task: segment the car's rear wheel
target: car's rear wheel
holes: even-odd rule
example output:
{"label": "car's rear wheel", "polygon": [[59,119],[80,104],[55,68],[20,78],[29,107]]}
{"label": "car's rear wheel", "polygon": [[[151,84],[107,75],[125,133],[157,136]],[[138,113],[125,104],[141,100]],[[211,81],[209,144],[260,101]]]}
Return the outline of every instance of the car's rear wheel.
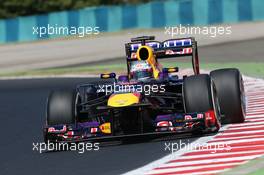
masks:
{"label": "car's rear wheel", "polygon": [[[215,114],[215,115],[219,120],[220,118],[220,114],[218,101],[216,91],[214,84],[211,80],[210,76],[206,74],[201,74],[199,75],[195,75],[187,77],[184,79],[183,88],[183,96],[185,111],[187,113],[203,112],[207,112],[210,110],[214,110]],[[197,128],[197,130],[201,131],[202,130],[206,128]],[[218,127],[216,131],[219,129]],[[217,123],[214,124],[217,125]]]}
{"label": "car's rear wheel", "polygon": [[213,71],[210,73],[211,77],[214,82],[215,83],[219,99],[221,113],[224,115],[223,122],[224,123],[239,123],[244,122],[245,118],[245,114],[246,104],[245,99],[244,86],[242,76],[239,70],[234,68],[230,68],[226,69],[221,69]]}

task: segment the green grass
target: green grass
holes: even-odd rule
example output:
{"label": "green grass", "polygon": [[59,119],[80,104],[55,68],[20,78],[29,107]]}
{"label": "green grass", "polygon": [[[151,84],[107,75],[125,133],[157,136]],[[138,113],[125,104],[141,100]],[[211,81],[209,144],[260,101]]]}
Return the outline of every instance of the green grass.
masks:
{"label": "green grass", "polygon": [[238,174],[255,175],[263,175],[264,173],[264,157],[260,157],[252,160],[247,163],[243,164],[232,169],[224,172],[219,175],[231,175]]}
{"label": "green grass", "polygon": [[[106,72],[115,72],[119,73],[127,71],[126,70],[126,65],[117,63],[105,65],[101,63],[101,64],[90,66],[85,66],[65,68],[57,68],[45,69],[28,71],[22,72],[4,73],[0,74],[0,76],[35,76],[42,75],[40,76],[50,75],[54,75],[75,74],[98,74]],[[242,73],[249,76],[264,78],[264,62],[259,63],[245,62],[235,63],[231,63],[227,62],[229,63],[202,63],[200,66],[201,69],[208,70],[212,70],[222,68],[239,68]],[[177,64],[170,62],[164,62],[163,65],[165,67],[170,67],[177,66],[181,68],[188,68],[191,66],[190,63],[177,63]]]}
{"label": "green grass", "polygon": [[260,169],[254,172],[249,174],[250,175],[263,175],[264,173],[264,168]]}
{"label": "green grass", "polygon": [[262,63],[252,63],[245,62],[241,63],[209,63],[203,64],[201,65],[201,69],[212,70],[220,68],[237,68],[244,74],[250,76],[264,78],[264,62]]}

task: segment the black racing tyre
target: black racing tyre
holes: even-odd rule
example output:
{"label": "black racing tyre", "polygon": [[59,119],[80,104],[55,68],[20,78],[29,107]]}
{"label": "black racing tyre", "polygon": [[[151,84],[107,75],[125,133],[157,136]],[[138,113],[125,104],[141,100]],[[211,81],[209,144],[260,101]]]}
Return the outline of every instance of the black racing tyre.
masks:
{"label": "black racing tyre", "polygon": [[239,70],[234,68],[229,68],[225,69],[221,69],[217,70],[211,72],[210,75],[215,84],[217,90],[220,106],[220,110],[221,112],[224,116],[223,123],[227,124],[228,123],[239,123],[244,122],[245,118],[245,112],[246,106],[245,99],[244,86],[242,76]]}
{"label": "black racing tyre", "polygon": [[206,112],[209,110],[214,110],[214,101],[212,92],[212,87],[213,87],[211,79],[209,75],[205,74],[201,74],[199,75],[195,75],[187,77],[184,79],[183,88],[183,92],[185,111],[186,113],[199,112]]}
{"label": "black racing tyre", "polygon": [[76,120],[75,114],[76,115],[75,109],[76,105],[76,92],[72,90],[66,90],[64,91],[53,91],[50,95],[48,99],[47,108],[47,123],[48,125],[67,124],[74,124]]}
{"label": "black racing tyre", "polygon": [[[215,86],[209,75],[205,74],[201,74],[197,75],[194,75],[187,77],[184,79],[183,88],[183,96],[185,111],[187,113],[202,112],[206,112],[210,110],[214,110],[216,116],[220,121],[220,111],[219,106],[218,99]],[[197,127],[193,133],[194,134],[202,134],[204,129],[206,129],[205,126],[197,126]],[[218,128],[213,132],[216,132],[220,129]],[[216,122],[215,125],[217,125]]]}

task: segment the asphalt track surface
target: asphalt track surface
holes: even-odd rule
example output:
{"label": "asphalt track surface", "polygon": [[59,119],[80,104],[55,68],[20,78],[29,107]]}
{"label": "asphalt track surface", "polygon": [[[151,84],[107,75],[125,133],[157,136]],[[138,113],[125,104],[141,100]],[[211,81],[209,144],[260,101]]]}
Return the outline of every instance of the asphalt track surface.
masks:
{"label": "asphalt track surface", "polygon": [[224,63],[229,62],[263,62],[264,60],[263,55],[264,53],[263,48],[264,42],[264,38],[260,38],[256,39],[241,41],[237,41],[226,43],[212,45],[208,46],[200,47],[199,50],[199,55],[201,63],[214,62]]}
{"label": "asphalt track surface", "polygon": [[[53,174],[118,174],[126,172],[142,166],[150,162],[169,154],[169,151],[165,151],[165,142],[179,142],[180,139],[167,139],[160,141],[156,141],[122,145],[118,144],[100,147],[100,151],[87,151],[82,154],[75,151],[68,151],[40,153],[33,149],[33,142],[43,142],[42,137],[42,127],[44,122],[46,98],[51,90],[69,88],[73,88],[77,83],[94,81],[94,79],[85,79],[45,79],[23,80],[4,80],[0,81],[0,103],[1,125],[0,129],[1,133],[0,166],[0,174],[10,175],[17,174],[36,174],[40,175]],[[181,143],[190,143],[197,138],[181,139]]]}

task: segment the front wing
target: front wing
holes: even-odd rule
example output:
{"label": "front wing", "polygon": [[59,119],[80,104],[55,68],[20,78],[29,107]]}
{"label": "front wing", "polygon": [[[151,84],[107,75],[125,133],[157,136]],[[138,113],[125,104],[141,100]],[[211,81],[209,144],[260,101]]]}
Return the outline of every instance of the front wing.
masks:
{"label": "front wing", "polygon": [[131,134],[127,135],[123,134],[116,135],[113,131],[111,122],[104,123],[94,122],[85,122],[67,125],[65,124],[49,126],[44,126],[44,136],[46,141],[61,142],[77,142],[88,141],[111,140],[116,140],[124,138],[143,136],[150,137],[161,135],[175,134],[184,133],[205,133],[216,132],[221,128],[220,123],[216,117],[214,112],[213,110],[201,113],[192,113],[184,114],[180,113],[161,115],[157,116],[153,124],[155,129],[153,132],[149,133],[140,132],[135,134]]}

